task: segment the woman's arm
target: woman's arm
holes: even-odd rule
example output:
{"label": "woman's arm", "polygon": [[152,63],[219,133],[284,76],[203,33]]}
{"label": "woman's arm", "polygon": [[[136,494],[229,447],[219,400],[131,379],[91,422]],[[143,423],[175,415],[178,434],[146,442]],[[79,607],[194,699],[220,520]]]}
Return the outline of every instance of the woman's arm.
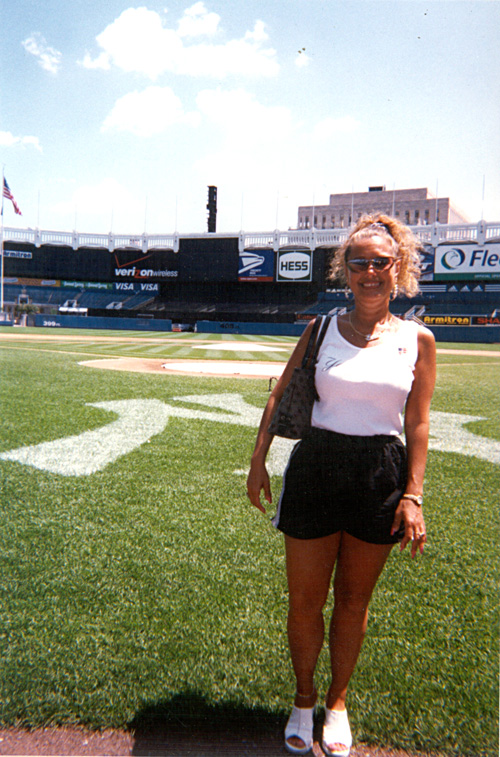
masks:
{"label": "woman's arm", "polygon": [[266,511],[260,500],[260,494],[262,490],[267,501],[271,504],[272,498],[269,477],[265,466],[265,462],[268,450],[274,437],[267,430],[295,368],[301,365],[314,323],[314,318],[307,326],[300,338],[281,376],[272,391],[263,413],[258,432],[255,446],[251,461],[251,466],[247,481],[247,493],[251,503],[265,514]]}
{"label": "woman's arm", "polygon": [[[405,493],[419,495],[423,494],[423,487],[428,445],[430,405],[435,383],[436,369],[436,353],[434,336],[427,328],[421,328],[418,337],[418,356],[415,367],[413,384],[406,403],[405,414],[405,433],[408,458],[408,478]],[[405,526],[405,534],[401,543],[401,550],[405,548],[408,542],[412,541],[412,558],[419,548],[422,554],[426,536],[422,508],[409,499],[402,498],[396,511],[393,527],[393,534],[398,530],[402,521]]]}

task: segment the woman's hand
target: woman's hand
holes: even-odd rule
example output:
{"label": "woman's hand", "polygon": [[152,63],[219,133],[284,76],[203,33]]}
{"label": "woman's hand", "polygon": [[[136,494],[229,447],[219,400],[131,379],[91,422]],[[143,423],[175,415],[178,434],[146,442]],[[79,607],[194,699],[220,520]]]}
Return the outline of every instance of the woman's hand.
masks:
{"label": "woman's hand", "polygon": [[[418,356],[415,366],[413,384],[405,406],[405,433],[408,458],[408,474],[404,493],[422,492],[428,444],[430,404],[435,382],[436,370],[436,352],[434,336],[428,329],[421,327],[418,336]],[[402,551],[411,540],[411,555],[414,559],[418,549],[422,555],[426,538],[426,529],[421,507],[410,499],[402,497],[396,512],[391,533],[395,534],[403,522],[405,529],[404,537],[401,542]]]}
{"label": "woman's hand", "polygon": [[400,544],[400,551],[404,550],[407,544],[411,541],[411,557],[414,558],[418,550],[422,555],[424,550],[424,546],[427,539],[425,524],[421,507],[417,505],[411,500],[402,498],[396,511],[391,531],[391,534],[395,534],[399,529],[402,522],[405,528],[404,536]]}
{"label": "woman's hand", "polygon": [[252,461],[250,471],[247,480],[247,494],[252,504],[262,512],[266,514],[266,510],[262,504],[260,498],[261,491],[263,490],[265,498],[268,503],[272,503],[272,496],[269,476],[264,462]]}

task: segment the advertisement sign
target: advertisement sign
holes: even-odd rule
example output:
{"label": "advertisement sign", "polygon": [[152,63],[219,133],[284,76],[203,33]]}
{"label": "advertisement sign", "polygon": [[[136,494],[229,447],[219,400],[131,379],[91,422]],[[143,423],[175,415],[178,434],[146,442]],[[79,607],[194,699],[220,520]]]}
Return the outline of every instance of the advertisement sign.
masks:
{"label": "advertisement sign", "polygon": [[179,239],[179,253],[169,249],[154,248],[143,253],[141,249],[119,248],[111,252],[102,248],[79,248],[75,250],[65,247],[47,245],[37,248],[32,245],[25,245],[26,249],[19,248],[6,250],[4,276],[14,278],[52,279],[82,282],[131,283],[143,283],[176,284],[180,282],[238,282],[238,237],[219,237],[207,238],[199,237]]}
{"label": "advertisement sign", "polygon": [[131,281],[116,281],[113,285],[109,285],[114,291],[118,292],[143,293],[159,293],[159,283],[145,282],[142,281],[138,283]]}
{"label": "advertisement sign", "polygon": [[75,250],[65,247],[45,245],[39,248],[33,246],[29,249],[5,250],[5,275],[12,277],[35,279],[76,280],[80,286],[82,282],[104,282],[109,281],[110,254],[107,250],[82,248]]}
{"label": "advertisement sign", "polygon": [[62,286],[60,280],[52,279],[36,279],[21,277],[4,277],[4,284],[11,284],[25,286],[35,286],[58,287]]}
{"label": "advertisement sign", "polygon": [[116,250],[110,257],[110,279],[115,282],[140,283],[161,283],[194,282],[237,281],[238,267],[238,238],[180,238],[179,251],[155,249],[143,254],[136,250],[124,249]]}
{"label": "advertisement sign", "polygon": [[178,267],[170,265],[166,254],[158,253],[158,251],[151,251],[145,254],[132,253],[129,251],[115,251],[113,255],[112,270],[112,275],[115,281],[121,281],[129,283],[141,281],[146,282],[174,279],[179,276]]}
{"label": "advertisement sign", "polygon": [[13,250],[5,249],[3,253],[4,257],[8,258],[12,258],[27,259],[31,260],[33,256],[32,252],[28,251],[17,250]]}
{"label": "advertisement sign", "polygon": [[500,316],[486,315],[438,315],[440,314],[428,315],[424,314],[422,318],[425,325],[432,326],[500,326]]}
{"label": "advertisement sign", "polygon": [[434,268],[435,251],[433,246],[429,244],[424,244],[420,251],[420,260],[421,270],[420,281],[433,281]]}
{"label": "advertisement sign", "polygon": [[434,275],[435,280],[458,279],[500,279],[500,242],[482,245],[472,244],[439,245],[436,249]]}
{"label": "advertisement sign", "polygon": [[425,315],[424,313],[422,319],[425,325],[434,326],[470,326],[472,322],[472,316],[452,315],[441,315],[437,314],[433,315]]}
{"label": "advertisement sign", "polygon": [[480,316],[472,316],[472,325],[485,326],[500,326],[500,316],[486,315],[482,315]]}
{"label": "advertisement sign", "polygon": [[313,254],[311,250],[279,250],[277,258],[276,280],[282,282],[286,281],[301,282],[299,281],[310,282],[312,279],[312,258]]}
{"label": "advertisement sign", "polygon": [[274,279],[274,254],[273,250],[248,250],[239,253],[238,280],[240,282],[250,281],[265,282],[272,282]]}
{"label": "advertisement sign", "polygon": [[74,280],[63,280],[61,283],[62,287],[69,288],[77,288],[93,290],[111,290],[113,285],[109,283],[101,282],[76,281]]}

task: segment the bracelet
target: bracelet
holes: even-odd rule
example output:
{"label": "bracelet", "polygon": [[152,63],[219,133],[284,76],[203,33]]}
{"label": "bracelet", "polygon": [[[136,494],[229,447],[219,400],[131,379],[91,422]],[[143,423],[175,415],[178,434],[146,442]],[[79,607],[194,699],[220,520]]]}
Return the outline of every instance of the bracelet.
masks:
{"label": "bracelet", "polygon": [[408,493],[404,493],[401,498],[402,499],[408,499],[414,502],[417,506],[421,507],[423,503],[423,496],[421,495],[417,495]]}

